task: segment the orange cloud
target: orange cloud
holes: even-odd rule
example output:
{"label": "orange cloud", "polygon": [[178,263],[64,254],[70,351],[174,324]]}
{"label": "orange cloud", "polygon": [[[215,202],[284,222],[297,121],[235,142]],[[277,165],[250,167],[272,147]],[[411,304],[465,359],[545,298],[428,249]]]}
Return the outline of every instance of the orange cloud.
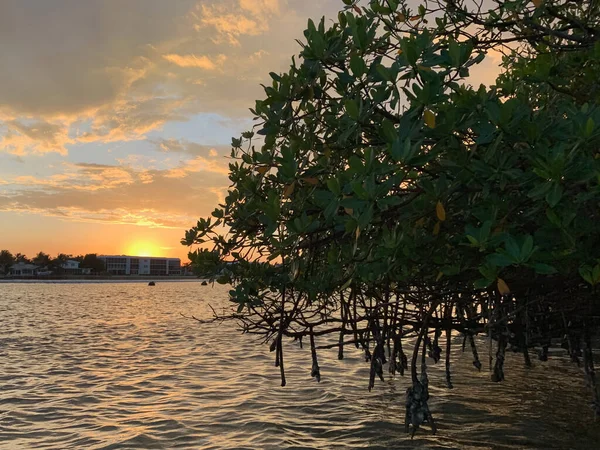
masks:
{"label": "orange cloud", "polygon": [[26,119],[20,120],[13,119],[4,121],[4,125],[7,130],[4,135],[0,135],[0,150],[15,155],[24,155],[30,153],[46,153],[55,152],[63,155],[67,154],[66,145],[74,143],[74,140],[69,137],[69,127],[63,122],[49,122],[42,120],[30,120]]}
{"label": "orange cloud", "polygon": [[174,176],[175,170],[136,170],[130,167],[95,164],[65,164],[66,172],[42,178],[31,176],[18,176],[1,183],[0,196],[0,212],[29,213],[62,218],[75,221],[111,223],[167,228],[176,227],[183,228],[194,222],[199,216],[209,214],[220,199],[228,183],[222,167],[214,160],[204,163],[199,159],[181,166],[181,176]]}
{"label": "orange cloud", "polygon": [[210,172],[218,174],[227,175],[229,174],[229,167],[225,160],[210,159],[200,156],[198,156],[183,163],[178,167],[165,171],[165,177],[172,178],[182,178],[187,176],[191,173],[204,172]]}
{"label": "orange cloud", "polygon": [[199,68],[209,70],[215,70],[227,60],[226,56],[222,54],[217,56],[216,61],[211,60],[208,56],[197,56],[193,54],[184,55],[172,54],[163,55],[163,58],[172,63],[185,68]]}
{"label": "orange cloud", "polygon": [[231,2],[224,4],[213,5],[209,6],[205,5],[200,5],[200,23],[195,26],[196,30],[199,31],[206,27],[210,27],[214,28],[218,35],[216,41],[226,40],[231,44],[238,47],[240,44],[239,38],[244,35],[255,36],[265,33],[269,30],[269,19],[280,14],[280,6],[278,0],[239,0],[236,5]]}

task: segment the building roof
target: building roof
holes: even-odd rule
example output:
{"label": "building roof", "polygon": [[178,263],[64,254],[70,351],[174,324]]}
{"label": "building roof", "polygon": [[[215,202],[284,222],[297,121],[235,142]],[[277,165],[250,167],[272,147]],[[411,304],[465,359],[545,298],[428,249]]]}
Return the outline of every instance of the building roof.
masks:
{"label": "building roof", "polygon": [[39,267],[35,265],[27,263],[20,262],[9,267],[12,269],[36,269]]}
{"label": "building roof", "polygon": [[96,257],[101,258],[128,258],[149,259],[160,259],[175,260],[179,260],[180,262],[180,258],[169,257],[161,256],[158,257],[144,256],[122,255],[99,255]]}

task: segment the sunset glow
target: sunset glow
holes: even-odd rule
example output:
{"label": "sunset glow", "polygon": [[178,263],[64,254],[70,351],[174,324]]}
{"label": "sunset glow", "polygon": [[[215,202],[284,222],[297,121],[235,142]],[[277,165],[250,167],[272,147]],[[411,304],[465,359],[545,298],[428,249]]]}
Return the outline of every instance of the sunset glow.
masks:
{"label": "sunset glow", "polygon": [[124,253],[131,256],[141,256],[152,257],[161,256],[166,252],[154,244],[150,242],[138,241],[134,241],[131,245],[127,247]]}

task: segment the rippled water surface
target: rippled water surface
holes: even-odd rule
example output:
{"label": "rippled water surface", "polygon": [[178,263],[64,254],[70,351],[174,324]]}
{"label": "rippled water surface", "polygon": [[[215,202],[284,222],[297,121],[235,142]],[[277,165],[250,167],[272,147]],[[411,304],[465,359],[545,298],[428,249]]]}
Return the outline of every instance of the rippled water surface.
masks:
{"label": "rippled water surface", "polygon": [[358,351],[346,350],[346,359],[338,362],[336,350],[320,355],[322,383],[310,379],[310,352],[290,343],[286,349],[287,387],[282,388],[268,348],[239,333],[232,325],[202,325],[181,315],[210,316],[209,303],[216,307],[227,304],[227,288],[201,286],[198,282],[159,282],[154,288],[142,283],[50,284],[0,284],[0,449],[154,449],[211,449],[484,448],[600,448],[600,424],[594,422],[581,372],[561,356],[526,370],[519,355],[507,355],[505,383],[491,384],[488,371],[475,372],[469,354],[460,354],[460,340],[454,346],[454,390],[444,388],[442,365],[430,365],[431,407],[439,429],[435,437],[425,428],[412,441],[403,433],[403,400],[409,380],[398,376],[376,384],[374,391],[367,392],[368,368]]}

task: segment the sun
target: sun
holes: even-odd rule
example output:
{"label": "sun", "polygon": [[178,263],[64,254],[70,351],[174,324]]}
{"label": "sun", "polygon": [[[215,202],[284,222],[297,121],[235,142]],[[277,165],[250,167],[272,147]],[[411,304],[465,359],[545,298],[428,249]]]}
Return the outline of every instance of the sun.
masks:
{"label": "sun", "polygon": [[154,244],[150,242],[146,241],[135,241],[128,246],[127,251],[127,255],[134,256],[143,256],[145,257],[160,256],[160,249]]}

